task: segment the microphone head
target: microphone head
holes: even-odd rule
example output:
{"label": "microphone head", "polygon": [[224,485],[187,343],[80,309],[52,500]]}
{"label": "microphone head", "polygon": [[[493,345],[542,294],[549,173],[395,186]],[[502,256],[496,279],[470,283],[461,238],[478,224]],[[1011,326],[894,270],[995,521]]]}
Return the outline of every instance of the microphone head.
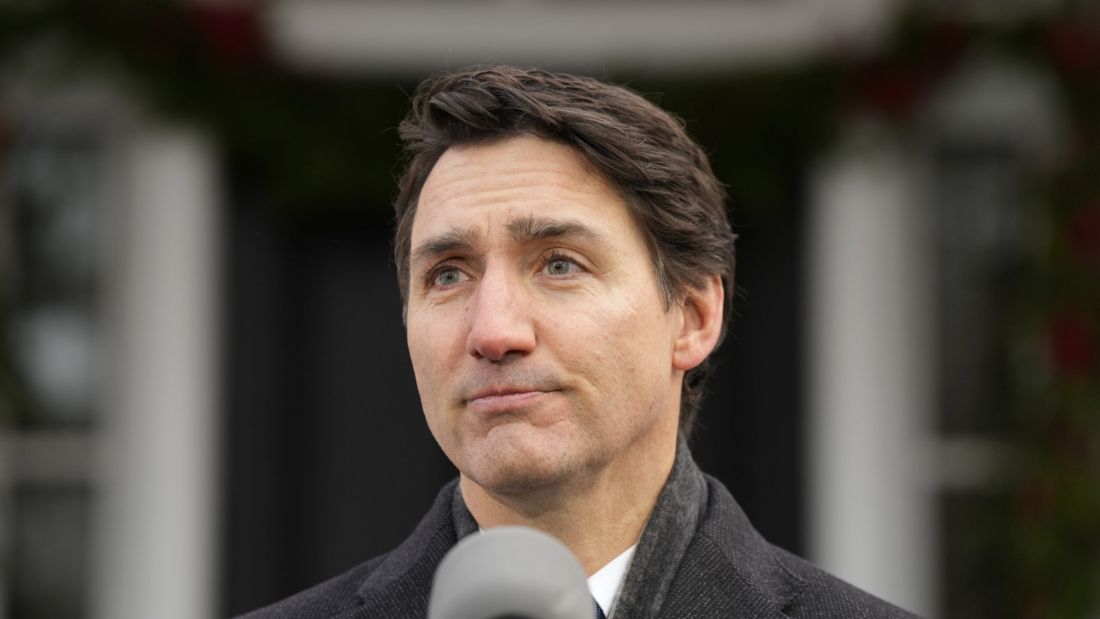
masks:
{"label": "microphone head", "polygon": [[554,537],[534,529],[516,526],[504,526],[469,536],[458,543],[444,558],[436,572],[428,609],[428,619],[593,619],[594,607],[583,568],[568,548]]}

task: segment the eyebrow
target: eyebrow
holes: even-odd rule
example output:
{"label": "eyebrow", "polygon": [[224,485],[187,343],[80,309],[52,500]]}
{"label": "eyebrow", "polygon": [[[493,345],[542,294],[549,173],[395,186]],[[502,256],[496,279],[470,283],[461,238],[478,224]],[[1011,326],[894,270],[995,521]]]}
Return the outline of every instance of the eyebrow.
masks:
{"label": "eyebrow", "polygon": [[595,241],[602,246],[610,243],[610,238],[607,234],[592,228],[575,220],[542,218],[533,216],[528,216],[512,222],[508,224],[508,228],[515,242],[522,244],[534,240],[541,240],[553,238],[577,238]]}
{"label": "eyebrow", "polygon": [[452,227],[446,232],[426,240],[417,247],[412,256],[412,262],[428,260],[444,254],[462,250],[470,250],[480,241],[481,235],[478,231],[456,227]]}
{"label": "eyebrow", "polygon": [[[542,240],[554,238],[580,238],[594,241],[602,246],[610,245],[610,236],[575,220],[546,218],[531,216],[527,216],[511,222],[507,226],[514,242],[521,244],[535,240]],[[481,232],[456,226],[441,234],[423,241],[412,254],[412,262],[426,261],[448,253],[471,250],[481,241]]]}

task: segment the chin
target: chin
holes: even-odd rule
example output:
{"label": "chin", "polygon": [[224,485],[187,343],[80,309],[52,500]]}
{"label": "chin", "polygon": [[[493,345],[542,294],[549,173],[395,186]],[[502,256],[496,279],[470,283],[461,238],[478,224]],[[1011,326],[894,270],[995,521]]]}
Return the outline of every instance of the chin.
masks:
{"label": "chin", "polygon": [[487,436],[477,439],[467,446],[466,461],[463,473],[485,489],[498,494],[509,494],[530,491],[557,485],[568,481],[577,471],[578,458],[573,453],[571,442],[544,436],[545,432],[520,424],[509,424],[492,429]]}

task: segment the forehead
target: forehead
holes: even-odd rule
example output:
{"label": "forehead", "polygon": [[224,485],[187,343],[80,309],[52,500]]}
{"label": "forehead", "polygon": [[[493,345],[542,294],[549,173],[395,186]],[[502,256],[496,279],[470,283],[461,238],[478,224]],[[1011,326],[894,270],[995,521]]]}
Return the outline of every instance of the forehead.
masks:
{"label": "forehead", "polygon": [[499,142],[452,147],[442,155],[425,182],[414,219],[412,233],[412,245],[426,236],[456,227],[480,234],[488,234],[522,217],[567,216],[610,228],[610,233],[621,227],[633,228],[633,222],[625,205],[615,190],[591,164],[571,147],[537,137],[523,136]]}

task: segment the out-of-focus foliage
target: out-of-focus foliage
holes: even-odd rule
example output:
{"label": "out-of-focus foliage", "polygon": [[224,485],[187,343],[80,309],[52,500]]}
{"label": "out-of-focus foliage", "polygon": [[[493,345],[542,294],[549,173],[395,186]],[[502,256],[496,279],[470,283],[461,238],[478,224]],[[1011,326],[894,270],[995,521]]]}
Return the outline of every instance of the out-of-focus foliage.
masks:
{"label": "out-of-focus foliage", "polygon": [[1067,123],[1067,152],[1050,166],[1033,169],[1025,228],[1024,262],[1015,276],[1011,295],[1004,299],[1001,346],[1003,368],[1011,389],[1008,437],[1021,454],[1009,507],[973,521],[972,537],[985,541],[997,558],[1000,608],[985,610],[997,616],[1079,618],[1094,617],[1100,608],[1100,8],[1094,2],[1082,4],[1013,24],[982,25],[917,13],[904,20],[892,44],[870,62],[861,62],[846,72],[842,97],[904,129],[961,61],[976,54],[994,55],[1047,73],[1057,81]]}
{"label": "out-of-focus foliage", "polygon": [[1025,230],[1024,263],[1015,275],[1012,294],[1004,300],[1001,349],[1004,372],[1011,387],[1009,437],[1021,455],[1009,508],[974,521],[973,538],[986,540],[998,558],[1001,608],[986,610],[1002,616],[1083,618],[1095,616],[1100,607],[1100,14],[1092,3],[1011,26],[991,27],[916,15],[903,24],[894,43],[872,63],[850,74],[848,91],[902,128],[961,59],[975,53],[990,54],[1046,72],[1058,82],[1067,122],[1067,151],[1048,167],[1037,166],[1032,172]]}
{"label": "out-of-focus foliage", "polygon": [[218,138],[237,177],[256,181],[249,184],[264,191],[263,201],[283,209],[388,209],[398,148],[393,111],[402,107],[406,98],[401,86],[319,78],[279,67],[270,59],[258,13],[249,5],[146,2],[78,1],[7,3],[0,5],[0,58],[15,59],[32,43],[59,46],[75,71],[99,70],[123,76],[153,110],[182,120],[200,123]]}

